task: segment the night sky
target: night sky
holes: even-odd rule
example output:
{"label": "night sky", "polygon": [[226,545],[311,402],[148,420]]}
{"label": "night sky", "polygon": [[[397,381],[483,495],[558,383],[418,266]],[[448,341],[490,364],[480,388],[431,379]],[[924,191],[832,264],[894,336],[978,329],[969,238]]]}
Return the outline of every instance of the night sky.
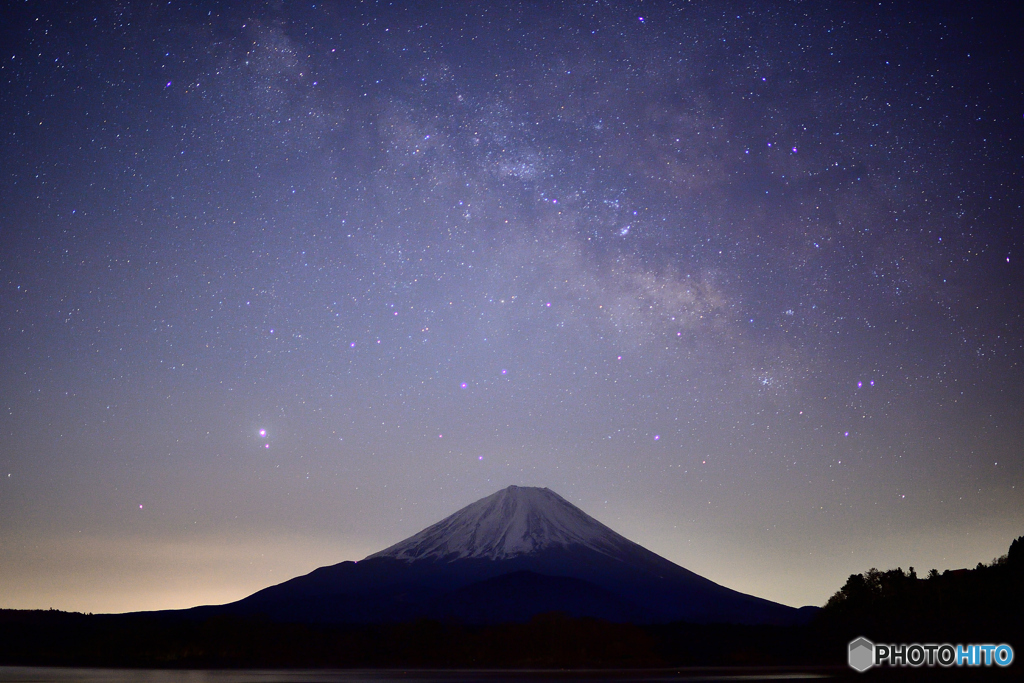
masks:
{"label": "night sky", "polygon": [[988,562],[1024,532],[1024,112],[1022,14],[997,4],[939,3],[764,2],[187,3],[4,3],[0,37],[0,607],[125,611],[225,602],[323,565],[362,558],[507,485],[547,486],[626,537],[718,583],[790,605],[821,604],[852,574],[874,566],[945,570]]}

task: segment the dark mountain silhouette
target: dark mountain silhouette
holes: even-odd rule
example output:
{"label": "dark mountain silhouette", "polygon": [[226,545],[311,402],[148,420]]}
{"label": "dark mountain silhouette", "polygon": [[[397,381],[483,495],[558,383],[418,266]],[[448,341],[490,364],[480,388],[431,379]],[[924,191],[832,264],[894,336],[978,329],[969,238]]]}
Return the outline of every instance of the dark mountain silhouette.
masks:
{"label": "dark mountain silhouette", "polygon": [[647,624],[685,621],[698,623],[791,624],[805,622],[816,608],[799,610],[731,590],[680,567],[614,532],[548,489],[511,486],[468,506],[410,538],[358,562],[343,562],[268,588],[232,604],[189,609],[196,616],[224,615],[245,616],[264,615],[276,621],[330,624],[374,624],[430,619],[476,624],[522,622],[538,614],[556,611],[574,617],[593,617],[616,622]]}

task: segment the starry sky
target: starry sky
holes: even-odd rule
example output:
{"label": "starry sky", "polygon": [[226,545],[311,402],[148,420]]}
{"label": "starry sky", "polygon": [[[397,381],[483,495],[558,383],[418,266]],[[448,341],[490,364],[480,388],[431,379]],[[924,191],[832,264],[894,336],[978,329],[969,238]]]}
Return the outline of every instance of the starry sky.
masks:
{"label": "starry sky", "polygon": [[821,604],[853,573],[876,567],[957,568],[998,557],[1024,529],[1024,311],[1022,14],[1008,4],[808,2],[154,2],[64,3],[6,2],[0,33],[0,607],[125,611],[225,602],[326,564],[362,558],[509,484],[547,486],[630,539],[721,584],[790,605]]}

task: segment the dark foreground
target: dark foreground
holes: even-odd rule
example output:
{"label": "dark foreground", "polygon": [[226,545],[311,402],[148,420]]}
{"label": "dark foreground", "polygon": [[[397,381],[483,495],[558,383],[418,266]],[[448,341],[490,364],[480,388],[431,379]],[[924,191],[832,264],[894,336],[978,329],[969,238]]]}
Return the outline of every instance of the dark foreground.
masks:
{"label": "dark foreground", "polygon": [[709,666],[815,664],[836,663],[847,641],[812,627],[790,627],[680,624],[656,626],[640,626],[553,614],[540,615],[526,623],[474,626],[426,621],[395,625],[339,626],[277,623],[264,618],[216,617],[200,620],[164,615],[86,615],[57,612],[0,611],[0,663],[26,665],[200,668],[247,667],[374,667],[537,668]]}
{"label": "dark foreground", "polygon": [[690,680],[815,680],[829,677],[829,673],[798,669],[703,668],[699,669],[626,670],[456,670],[169,670],[0,667],[0,683],[308,683],[541,683],[552,682],[581,683],[611,681],[618,683]]}
{"label": "dark foreground", "polygon": [[[429,622],[373,627],[318,627],[270,622],[262,619],[216,618],[200,621],[142,615],[86,615],[57,612],[0,611],[0,662],[32,669],[0,668],[0,681],[113,681],[255,683],[278,681],[452,681],[540,681],[797,680],[823,677],[864,680],[1019,680],[1022,664],[964,669],[875,669],[859,675],[846,666],[846,649],[851,636],[846,627],[821,620],[806,626],[669,625],[635,626],[548,614],[525,623],[475,627]],[[68,669],[44,669],[40,666],[79,667]],[[980,642],[952,637],[950,642]],[[1019,642],[1015,637],[994,642]]]}
{"label": "dark foreground", "polygon": [[965,675],[961,672],[916,670],[907,672],[872,671],[866,674],[858,674],[846,667],[682,667],[655,669],[599,670],[514,669],[510,670],[473,669],[469,670],[407,670],[257,669],[231,670],[70,668],[50,667],[0,667],[0,683],[469,683],[473,682],[488,683],[658,683],[672,681],[803,681],[824,680],[847,681],[1003,680],[1020,680],[1011,671],[983,671]]}

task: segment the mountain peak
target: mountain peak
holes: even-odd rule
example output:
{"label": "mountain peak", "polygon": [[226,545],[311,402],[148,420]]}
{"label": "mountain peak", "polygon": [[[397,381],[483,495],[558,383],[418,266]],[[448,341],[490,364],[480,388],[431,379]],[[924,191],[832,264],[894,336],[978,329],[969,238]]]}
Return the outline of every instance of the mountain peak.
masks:
{"label": "mountain peak", "polygon": [[517,486],[513,485],[481,499],[407,539],[366,558],[388,557],[408,561],[425,559],[448,560],[471,558],[498,560],[529,554],[549,548],[576,546],[584,546],[610,556],[616,556],[636,546],[547,488]]}
{"label": "mountain peak", "polygon": [[526,620],[538,614],[557,611],[576,616],[637,623],[706,622],[791,624],[799,620],[796,610],[727,589],[667,560],[617,534],[547,488],[510,486],[475,502],[405,540],[358,562],[342,562],[263,590],[224,608],[225,613],[270,615],[280,621],[316,623],[401,623],[423,618],[480,623],[502,623]]}

